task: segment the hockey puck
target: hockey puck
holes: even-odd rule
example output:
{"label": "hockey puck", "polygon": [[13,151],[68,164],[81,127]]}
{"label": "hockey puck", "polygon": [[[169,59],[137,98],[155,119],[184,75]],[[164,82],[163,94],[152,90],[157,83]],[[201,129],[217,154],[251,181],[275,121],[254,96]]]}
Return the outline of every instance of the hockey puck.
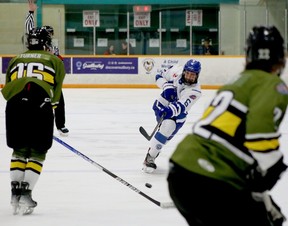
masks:
{"label": "hockey puck", "polygon": [[153,187],[152,186],[150,183],[146,183],[145,186],[149,188]]}

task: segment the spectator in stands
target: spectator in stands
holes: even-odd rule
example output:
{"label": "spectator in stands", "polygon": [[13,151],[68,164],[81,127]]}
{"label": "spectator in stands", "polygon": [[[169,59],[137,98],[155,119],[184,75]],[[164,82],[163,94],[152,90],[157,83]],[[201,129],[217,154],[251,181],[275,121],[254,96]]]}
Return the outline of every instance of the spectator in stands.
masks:
{"label": "spectator in stands", "polygon": [[105,50],[104,55],[115,55],[114,45],[111,45]]}
{"label": "spectator in stands", "polygon": [[215,55],[216,53],[214,49],[211,44],[211,39],[208,37],[206,37],[203,42],[201,46],[199,46],[199,55]]}
{"label": "spectator in stands", "polygon": [[131,43],[129,43],[129,52],[128,51],[128,42],[124,41],[120,44],[122,45],[122,50],[120,54],[123,55],[128,55],[128,52],[131,56],[131,54],[134,54]]}

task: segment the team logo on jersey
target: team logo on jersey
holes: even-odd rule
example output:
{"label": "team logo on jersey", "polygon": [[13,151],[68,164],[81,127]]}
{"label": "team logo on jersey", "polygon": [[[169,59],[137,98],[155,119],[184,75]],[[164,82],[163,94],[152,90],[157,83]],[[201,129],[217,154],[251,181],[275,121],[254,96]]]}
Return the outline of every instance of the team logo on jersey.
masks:
{"label": "team logo on jersey", "polygon": [[196,95],[193,95],[189,96],[189,97],[194,100],[195,99],[197,98]]}
{"label": "team logo on jersey", "polygon": [[287,95],[288,93],[288,88],[285,84],[281,83],[277,85],[276,88],[276,89],[279,93]]}
{"label": "team logo on jersey", "polygon": [[154,67],[155,63],[153,59],[149,58],[145,59],[143,62],[143,66],[146,71],[147,75],[148,73],[149,75]]}

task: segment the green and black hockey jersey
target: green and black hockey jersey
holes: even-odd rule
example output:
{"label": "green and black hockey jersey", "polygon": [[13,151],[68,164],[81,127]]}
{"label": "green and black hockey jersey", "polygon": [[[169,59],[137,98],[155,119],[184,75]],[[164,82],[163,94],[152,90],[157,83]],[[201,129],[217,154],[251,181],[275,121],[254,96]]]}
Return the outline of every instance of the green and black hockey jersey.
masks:
{"label": "green and black hockey jersey", "polygon": [[17,56],[12,59],[9,63],[6,74],[6,80],[5,85],[1,92],[7,101],[18,93],[22,91],[27,83],[32,82],[36,83],[44,89],[48,94],[50,96],[52,105],[57,104],[59,101],[61,93],[62,85],[65,75],[65,70],[63,62],[56,56],[46,51],[42,50],[29,50]]}
{"label": "green and black hockey jersey", "polygon": [[264,171],[271,167],[283,156],[279,149],[279,139],[280,135],[279,128],[281,122],[285,114],[288,101],[288,89],[286,85],[278,76],[259,70],[245,70],[234,83],[228,84],[220,88],[201,118],[193,125],[193,133],[185,137],[183,141],[180,143],[171,157],[171,161],[179,165],[192,172],[229,183],[239,189],[244,189],[247,185],[247,173],[255,163]]}

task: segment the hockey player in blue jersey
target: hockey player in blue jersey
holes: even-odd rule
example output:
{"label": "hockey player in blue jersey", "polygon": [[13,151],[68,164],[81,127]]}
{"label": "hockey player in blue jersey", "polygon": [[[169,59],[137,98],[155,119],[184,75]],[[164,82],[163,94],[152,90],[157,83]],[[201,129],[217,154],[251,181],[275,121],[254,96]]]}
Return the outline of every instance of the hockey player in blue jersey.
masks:
{"label": "hockey player in blue jersey", "polygon": [[166,70],[156,75],[156,83],[159,88],[163,90],[159,97],[154,101],[153,108],[158,123],[162,116],[164,117],[159,129],[151,139],[149,148],[144,161],[142,170],[147,173],[152,173],[157,167],[155,163],[156,158],[165,144],[172,139],[179,130],[185,123],[188,112],[192,106],[201,96],[201,88],[198,79],[201,69],[201,63],[193,59],[187,61],[184,67],[177,64],[172,66]]}

